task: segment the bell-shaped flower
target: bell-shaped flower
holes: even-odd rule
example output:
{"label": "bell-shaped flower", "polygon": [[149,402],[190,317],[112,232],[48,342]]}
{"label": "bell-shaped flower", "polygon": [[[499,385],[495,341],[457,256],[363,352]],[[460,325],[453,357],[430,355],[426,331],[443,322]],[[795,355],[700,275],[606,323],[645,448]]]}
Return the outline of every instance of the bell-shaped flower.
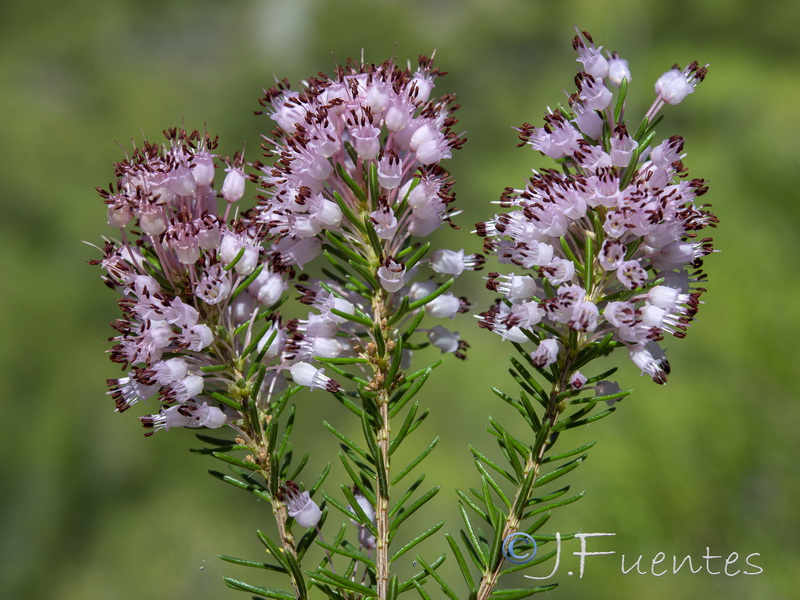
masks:
{"label": "bell-shaped flower", "polygon": [[376,233],[380,239],[392,239],[398,228],[398,221],[393,210],[389,206],[383,205],[376,210],[370,213],[370,219],[375,229]]}
{"label": "bell-shaped flower", "polygon": [[402,165],[400,160],[394,151],[388,151],[379,162],[377,172],[379,184],[384,188],[390,190],[395,188],[402,182]]}
{"label": "bell-shaped flower", "polygon": [[559,347],[557,340],[549,338],[542,341],[531,355],[531,361],[533,365],[539,368],[543,368],[548,366],[557,360]]}
{"label": "bell-shaped flower", "polygon": [[642,373],[650,376],[656,384],[665,384],[670,370],[669,364],[666,360],[663,350],[655,344],[649,344],[646,346],[637,345],[629,348],[629,355],[634,364],[641,369]]}
{"label": "bell-shaped flower", "polygon": [[309,363],[300,361],[294,364],[290,368],[292,378],[297,384],[308,387],[312,390],[317,388],[321,389],[325,389],[330,392],[337,392],[341,387],[336,381],[324,375],[324,369],[318,369]]}
{"label": "bell-shaped flower", "polygon": [[457,313],[462,309],[462,301],[457,297],[450,293],[445,293],[440,295],[425,305],[425,310],[431,317],[438,318],[446,318],[453,319]]}
{"label": "bell-shaped flower", "polygon": [[201,151],[194,155],[192,159],[192,165],[191,172],[197,186],[210,186],[214,180],[215,168],[213,158],[211,154],[206,151]]}
{"label": "bell-shaped flower", "polygon": [[289,517],[294,518],[297,524],[302,527],[313,527],[317,525],[322,515],[320,507],[312,500],[308,491],[301,492],[298,486],[289,479],[283,487],[280,499],[286,503],[287,510]]}
{"label": "bell-shaped flower", "polygon": [[382,287],[389,292],[397,292],[404,286],[405,265],[402,263],[390,257],[378,268],[377,275]]}
{"label": "bell-shaped flower", "polygon": [[244,197],[246,176],[240,167],[231,166],[226,169],[227,174],[223,182],[221,193],[223,197],[227,202],[232,203],[237,201]]}
{"label": "bell-shaped flower", "polygon": [[657,81],[655,85],[655,92],[659,96],[668,104],[673,105],[677,105],[690,94],[694,92],[695,84],[685,73],[676,68],[673,68],[662,75]]}
{"label": "bell-shaped flower", "polygon": [[428,338],[431,344],[443,353],[455,353],[460,347],[458,332],[453,332],[440,325],[432,327],[428,334]]}
{"label": "bell-shaped flower", "polygon": [[631,81],[631,73],[629,69],[628,61],[619,57],[616,53],[612,53],[612,54],[608,61],[608,80],[615,86],[619,87],[625,78],[629,84]]}
{"label": "bell-shaped flower", "polygon": [[188,375],[188,363],[182,358],[175,357],[166,360],[160,361],[154,364],[148,372],[152,379],[156,381],[161,386],[168,386],[177,381],[182,379]]}

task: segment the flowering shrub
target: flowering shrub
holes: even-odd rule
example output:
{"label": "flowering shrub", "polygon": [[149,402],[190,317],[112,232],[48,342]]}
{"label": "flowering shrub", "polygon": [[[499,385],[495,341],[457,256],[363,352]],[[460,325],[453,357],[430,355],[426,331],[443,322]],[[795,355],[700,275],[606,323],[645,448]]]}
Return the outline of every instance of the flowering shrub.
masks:
{"label": "flowering shrub", "polygon": [[[296,92],[284,80],[265,92],[260,104],[275,130],[264,137],[265,162],[218,156],[216,138],[178,128],[166,131],[164,145],[145,141],[114,167],[116,182],[100,192],[119,239],[106,241],[99,260],[106,284],[122,295],[110,356],[127,374],[107,383],[118,412],[156,398],[159,410],[139,417],[148,434],[179,427],[227,430],[233,437],[197,436],[206,446],[198,450],[226,464],[228,471],[211,474],[270,503],[275,521],[275,533],[257,532],[270,557],[268,562],[222,556],[230,563],[277,572],[288,577],[291,592],[225,577],[228,586],[267,598],[394,598],[413,589],[426,599],[432,582],[451,598],[461,598],[437,572],[447,555],[425,561],[417,547],[443,529],[444,520],[406,533],[401,548],[392,543],[401,526],[440,490],[421,488],[425,475],[403,482],[434,450],[438,437],[416,449],[410,462],[398,464],[396,451],[428,416],[415,398],[441,359],[412,371],[412,353],[428,347],[464,359],[468,344],[443,324],[424,325],[426,318],[450,320],[471,305],[450,290],[456,277],[483,266],[484,256],[433,246],[428,237],[455,217],[453,182],[442,165],[466,140],[454,130],[454,96],[432,97],[439,70],[424,56],[415,70],[349,61],[330,76],[317,75]],[[510,466],[506,469],[472,447],[483,493],[458,492],[465,526],[460,542],[445,536],[472,598],[520,598],[554,586],[494,591],[501,575],[526,566],[504,567],[505,539],[522,531],[544,543],[551,538],[536,533],[547,519],[525,524],[533,515],[573,501],[581,495],[537,508],[567,490],[532,498],[532,488],[553,481],[579,464],[592,444],[556,456],[549,453],[561,431],[610,415],[615,407],[590,415],[605,399],[610,405],[626,395],[606,374],[587,375],[590,362],[620,346],[656,383],[665,383],[669,368],[659,343],[666,334],[682,338],[700,306],[702,260],[713,248],[696,234],[717,221],[696,199],[707,191],[703,180],[687,178],[681,137],[673,136],[652,148],[659,109],[682,101],[706,75],[697,64],[667,72],[656,83],[657,99],[636,130],[623,119],[630,75],[627,62],[614,53],[603,56],[586,33],[573,42],[583,67],[568,105],[546,114],[544,127],[521,126],[520,140],[559,162],[561,168],[536,171],[523,189],[506,188],[499,203],[503,212],[476,226],[486,250],[513,271],[489,273],[486,286],[502,297],[478,317],[480,325],[514,344],[521,357],[512,359],[512,372],[521,389],[518,399],[493,388],[533,430],[531,439],[516,439],[494,419],[491,430]],[[323,389],[357,421],[364,438],[358,441],[325,421],[349,482],[323,489],[331,465],[313,477],[304,472],[309,455],[296,456],[291,439],[297,413],[307,409],[294,395]],[[391,564],[414,549],[419,571],[402,579]],[[240,207],[249,187],[258,186],[257,203]],[[288,319],[277,312],[285,307],[302,318]],[[544,464],[572,459],[544,474]],[[491,470],[507,481],[499,486]]]}

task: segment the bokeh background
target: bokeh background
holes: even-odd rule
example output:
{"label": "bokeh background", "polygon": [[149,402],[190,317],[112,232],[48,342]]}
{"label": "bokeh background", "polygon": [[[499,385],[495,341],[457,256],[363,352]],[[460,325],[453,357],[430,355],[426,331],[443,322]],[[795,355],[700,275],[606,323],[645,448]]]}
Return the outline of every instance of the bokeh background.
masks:
{"label": "bokeh background", "polygon": [[[666,598],[791,599],[800,587],[800,504],[796,341],[800,333],[797,223],[800,219],[796,179],[800,164],[800,3],[781,0],[742,1],[452,0],[242,0],[237,2],[148,0],[5,0],[0,5],[0,198],[0,386],[3,418],[0,469],[0,597],[50,600],[236,598],[219,580],[222,573],[267,583],[254,574],[215,559],[220,552],[258,559],[263,555],[253,530],[271,526],[267,507],[205,475],[210,461],[187,452],[194,437],[180,430],[146,439],[134,417],[114,413],[103,382],[119,373],[103,354],[116,299],[86,262],[96,254],[83,240],[97,242],[106,231],[104,209],[92,188],[106,185],[121,151],[113,142],[154,137],[178,122],[220,134],[222,153],[232,154],[245,142],[252,159],[268,123],[252,114],[261,90],[279,76],[295,82],[354,54],[379,63],[393,53],[403,60],[436,50],[437,63],[450,73],[438,89],[460,95],[460,122],[470,141],[450,164],[463,213],[461,231],[447,233],[440,243],[476,251],[480,240],[468,234],[474,221],[485,219],[503,187],[520,185],[531,167],[548,164],[529,149],[516,149],[513,125],[539,121],[546,106],[561,101],[577,67],[570,44],[574,24],[590,31],[597,42],[629,59],[633,74],[629,115],[642,114],[652,99],[652,81],[674,63],[711,62],[709,78],[682,106],[670,108],[658,133],[685,135],[690,174],[710,179],[712,202],[723,223],[714,237],[721,252],[707,259],[710,287],[700,319],[684,342],[668,344],[673,373],[668,386],[658,387],[626,365],[618,379],[636,390],[615,415],[574,436],[600,440],[585,466],[570,476],[574,490],[587,489],[587,498],[552,517],[554,530],[616,533],[593,549],[617,551],[616,556],[589,558],[583,580],[561,573],[554,598]],[[424,402],[434,413],[417,439],[442,435],[443,442],[428,463],[429,481],[443,484],[428,519],[448,518],[451,533],[458,530],[454,488],[476,483],[466,444],[493,445],[484,431],[487,414],[508,422],[513,416],[486,390],[490,384],[513,388],[505,372],[508,349],[465,317],[455,325],[473,345],[467,364],[451,359],[434,374]],[[759,553],[760,575],[668,574],[662,577],[620,573],[619,554],[650,561],[655,554],[702,557],[708,547],[714,555]],[[329,398],[317,392],[305,395],[298,444],[316,451],[313,468],[336,457],[319,419],[343,420]],[[481,307],[492,300],[478,279],[466,293]],[[428,544],[426,554],[446,550],[442,537]]]}

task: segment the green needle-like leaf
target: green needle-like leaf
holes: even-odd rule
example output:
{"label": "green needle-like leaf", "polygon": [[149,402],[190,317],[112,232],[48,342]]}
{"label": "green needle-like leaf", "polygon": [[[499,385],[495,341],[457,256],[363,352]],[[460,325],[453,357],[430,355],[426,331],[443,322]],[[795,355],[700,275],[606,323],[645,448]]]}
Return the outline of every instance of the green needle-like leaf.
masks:
{"label": "green needle-like leaf", "polygon": [[231,295],[228,301],[233,301],[256,279],[263,269],[265,263],[262,263],[246,278],[239,284]]}
{"label": "green needle-like leaf", "polygon": [[353,269],[357,271],[372,288],[374,290],[379,290],[383,288],[378,281],[376,277],[372,272],[368,266],[363,266],[359,263],[353,260],[350,260],[349,263]]}
{"label": "green needle-like leaf", "polygon": [[432,600],[430,596],[419,583],[414,579],[411,583],[415,589],[416,589],[422,600]]}
{"label": "green needle-like leaf", "polygon": [[569,462],[538,478],[533,487],[539,487],[553,481],[569,472],[578,466],[584,461],[588,454],[583,454],[583,455]]}
{"label": "green needle-like leaf", "polygon": [[[364,190],[350,175],[342,164],[337,161],[335,166],[337,173],[349,188],[361,202],[366,202],[366,194]],[[354,162],[357,162],[354,157]]]}
{"label": "green needle-like leaf", "polygon": [[265,344],[264,347],[268,348],[271,344],[278,332],[278,328],[274,326],[273,322],[269,321],[251,340],[247,347],[243,350],[241,355],[243,358],[249,355],[252,351],[256,349],[259,343],[272,327],[273,331],[270,337]]}
{"label": "green needle-like leaf", "polygon": [[227,463],[246,469],[253,471],[257,470],[260,468],[255,464],[239,458],[222,453],[218,452],[212,452],[211,455],[215,458]]}
{"label": "green needle-like leaf", "polygon": [[582,498],[585,495],[585,491],[565,499],[534,509],[523,516],[523,520],[540,513],[552,511],[553,510],[572,503]]}
{"label": "green needle-like leaf", "polygon": [[412,470],[430,454],[438,443],[439,439],[438,435],[422,452],[397,475],[394,478],[391,482],[391,485],[396,485]]}
{"label": "green needle-like leaf", "polygon": [[621,82],[618,97],[614,109],[614,122],[618,124],[620,121],[626,98],[628,86],[628,81],[627,77],[623,77]]}
{"label": "green needle-like leaf", "polygon": [[245,253],[246,247],[243,246],[231,262],[226,265],[222,270],[228,271],[232,270],[241,259]]}
{"label": "green needle-like leaf", "polygon": [[463,578],[471,593],[473,593],[475,585],[467,563],[463,554],[454,538],[449,534],[445,534],[445,537],[457,562]]}
{"label": "green needle-like leaf", "polygon": [[389,529],[392,534],[397,530],[398,526],[420,508],[438,493],[442,486],[436,486],[424,494],[406,509],[402,509],[392,523],[390,523]]}
{"label": "green needle-like leaf", "polygon": [[233,564],[278,572],[287,573],[287,569],[281,566],[267,563],[251,561],[239,558],[224,555],[220,555],[217,557],[226,562]]}
{"label": "green needle-like leaf", "polygon": [[475,448],[474,446],[470,445],[469,448],[474,457],[490,467],[496,471],[510,482],[515,485],[517,484],[517,480],[507,471],[498,465]]}
{"label": "green needle-like leaf", "polygon": [[423,373],[399,399],[391,403],[389,412],[390,418],[395,417],[400,410],[414,397],[425,383],[431,372],[433,367],[431,366],[426,369]]}
{"label": "green needle-like leaf", "polygon": [[575,421],[567,425],[564,429],[568,429],[589,424],[596,421],[606,417],[615,412],[616,408],[612,407],[602,412],[587,418]]}
{"label": "green needle-like leaf", "polygon": [[491,593],[490,598],[497,600],[516,600],[528,597],[538,593],[549,591],[556,588],[558,584],[549,584],[551,585],[540,586],[532,588],[517,588],[502,590],[496,590]]}
{"label": "green needle-like leaf", "polygon": [[369,517],[364,511],[358,502],[354,494],[349,487],[342,485],[341,489],[350,505],[350,511],[356,514],[356,519],[360,524],[368,529],[373,536],[378,536],[377,528]]}
{"label": "green needle-like leaf", "polygon": [[314,356],[314,360],[324,364],[346,365],[359,364],[367,364],[370,362],[368,360],[361,358],[354,357],[350,358],[330,358]]}
{"label": "green needle-like leaf", "polygon": [[361,266],[369,266],[368,262],[360,255],[352,250],[345,237],[328,229],[325,231],[325,235],[328,241],[332,244],[332,248],[336,249],[345,258],[349,261],[352,261]]}
{"label": "green needle-like leaf", "polygon": [[319,540],[316,540],[316,544],[332,553],[347,557],[364,563],[370,566],[374,569],[376,568],[375,562],[364,554],[363,553],[353,549],[344,548],[340,546],[333,546],[325,543]]}
{"label": "green needle-like leaf", "polygon": [[440,530],[446,522],[442,520],[428,530],[417,536],[400,548],[390,559],[390,563],[395,561],[401,556],[415,547],[420,543]]}
{"label": "green needle-like leaf", "polygon": [[343,588],[351,592],[362,595],[366,598],[376,598],[375,591],[368,587],[352,581],[346,577],[336,574],[330,571],[318,572],[308,573],[308,577],[312,580]]}
{"label": "green needle-like leaf", "polygon": [[409,270],[414,267],[419,260],[427,253],[430,248],[431,244],[430,242],[426,242],[426,243],[420,246],[408,260],[406,263],[406,269]]}
{"label": "green needle-like leaf", "polygon": [[438,574],[432,566],[428,564],[418,555],[416,555],[417,562],[419,562],[430,576],[437,582],[444,593],[452,600],[459,600],[459,597],[455,593]]}
{"label": "green needle-like leaf", "polygon": [[338,192],[334,191],[333,194],[335,201],[343,213],[350,223],[363,233],[364,229],[363,224]]}
{"label": "green needle-like leaf", "polygon": [[396,600],[399,594],[399,582],[396,575],[392,575],[389,580],[389,588],[388,593],[387,600]]}
{"label": "green needle-like leaf", "polygon": [[481,571],[485,570],[485,565],[481,559],[476,548],[475,548],[473,543],[464,530],[460,530],[459,534],[462,542],[467,551],[467,554],[473,562],[478,570]]}
{"label": "green needle-like leaf", "polygon": [[223,577],[223,579],[227,585],[233,589],[258,594],[267,598],[279,600],[295,600],[295,596],[292,594],[271,588],[255,586],[229,577]]}
{"label": "green needle-like leaf", "polygon": [[454,278],[450,278],[450,279],[440,286],[432,293],[418,300],[414,301],[409,304],[409,310],[414,310],[423,306],[430,302],[439,296],[447,290],[454,282]]}
{"label": "green needle-like leaf", "polygon": [[209,393],[210,396],[219,402],[236,410],[240,412],[245,412],[244,406],[228,397],[218,392],[213,391]]}
{"label": "green needle-like leaf", "polygon": [[542,460],[542,464],[545,464],[549,462],[553,462],[567,458],[579,454],[583,453],[587,451],[594,446],[598,442],[594,441],[591,441],[583,445],[574,449],[561,453],[555,455],[551,455],[547,457]]}
{"label": "green needle-like leaf", "polygon": [[412,334],[416,332],[426,314],[424,310],[420,310],[415,316],[413,320],[406,330],[402,335],[402,338],[404,342],[408,340]]}
{"label": "green needle-like leaf", "polygon": [[345,319],[359,324],[371,329],[374,327],[374,323],[370,320],[368,318],[362,317],[356,314],[350,314],[334,308],[329,308],[330,312],[335,315]]}
{"label": "green needle-like leaf", "polygon": [[340,459],[353,483],[368,500],[374,506],[376,502],[375,496],[371,489],[368,487],[367,482],[370,478],[366,477],[363,473],[360,477],[350,465],[345,455],[340,450],[339,455]]}
{"label": "green needle-like leaf", "polygon": [[389,455],[393,454],[396,449],[407,435],[416,415],[419,406],[418,402],[414,402],[405,419],[400,429],[394,439],[391,441],[389,449]]}
{"label": "green needle-like leaf", "polygon": [[333,393],[333,396],[342,404],[360,419],[362,418],[363,410],[354,403],[343,393],[341,391]]}
{"label": "green needle-like leaf", "polygon": [[254,485],[245,482],[225,474],[215,471],[209,470],[209,474],[222,481],[240,489],[250,492],[259,498],[266,501],[271,502],[272,499],[269,493],[262,489],[260,489]]}
{"label": "green needle-like leaf", "polygon": [[378,491],[379,495],[385,498],[389,498],[389,483],[386,477],[385,460],[382,452],[375,437],[375,433],[372,428],[365,411],[362,416],[362,430],[369,450],[372,457],[372,461],[376,468],[377,473]]}
{"label": "green needle-like leaf", "polygon": [[479,507],[467,494],[460,490],[456,490],[457,495],[473,510],[485,521],[491,525],[491,522],[488,513]]}
{"label": "green needle-like leaf", "polygon": [[423,473],[417,479],[395,503],[388,513],[389,517],[393,517],[396,513],[402,509],[405,503],[413,494],[425,480],[427,474]]}
{"label": "green needle-like leaf", "polygon": [[458,504],[466,529],[465,533],[468,537],[471,543],[466,546],[473,551],[478,563],[478,568],[483,571],[487,566],[487,558],[483,553],[480,543],[474,531],[468,515],[462,503],[459,502]]}
{"label": "green needle-like leaf", "polygon": [[[401,594],[407,590],[414,586],[414,584],[424,578],[427,572],[427,569],[423,569],[401,584],[399,588],[399,593]],[[445,560],[446,556],[442,555],[430,564],[429,567],[434,570],[438,568]]]}
{"label": "green needle-like leaf", "polygon": [[371,459],[368,454],[367,451],[362,448],[355,442],[341,432],[327,421],[323,421],[323,425],[345,444],[345,445],[351,449],[364,459],[370,461]]}
{"label": "green needle-like leaf", "polygon": [[271,538],[263,532],[257,529],[257,536],[259,540],[266,548],[271,556],[272,556],[284,567],[288,570],[288,566],[286,562],[284,549],[279,548]]}

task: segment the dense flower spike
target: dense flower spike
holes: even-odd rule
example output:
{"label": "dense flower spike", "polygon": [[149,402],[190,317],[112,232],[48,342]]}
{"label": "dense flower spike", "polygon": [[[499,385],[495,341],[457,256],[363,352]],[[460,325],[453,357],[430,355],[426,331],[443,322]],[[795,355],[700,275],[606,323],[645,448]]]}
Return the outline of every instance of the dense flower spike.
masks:
{"label": "dense flower spike", "polygon": [[[313,389],[325,389],[360,418],[375,471],[352,457],[341,459],[361,474],[353,480],[360,491],[349,501],[359,519],[358,547],[374,555],[374,573],[364,577],[374,580],[377,598],[387,598],[390,578],[390,497],[394,486],[389,455],[409,430],[406,424],[393,440],[392,418],[419,389],[436,363],[412,376],[406,373],[415,351],[429,345],[463,359],[468,344],[439,324],[422,330],[422,318],[450,319],[469,308],[468,302],[449,291],[454,279],[466,271],[482,267],[482,255],[466,255],[463,250],[435,249],[424,239],[455,217],[453,182],[440,164],[466,141],[453,131],[454,96],[432,97],[435,80],[441,74],[430,59],[421,56],[417,70],[403,69],[391,61],[378,65],[349,61],[330,77],[321,74],[307,81],[300,92],[292,91],[285,81],[267,91],[261,103],[277,127],[264,141],[268,164],[254,164],[262,191],[258,206],[244,214],[248,230],[263,231],[273,246],[272,261],[278,265],[297,265],[302,269],[320,253],[328,263],[321,273],[303,274],[296,285],[302,302],[313,310],[290,324],[285,353],[294,383]],[[410,425],[418,408],[414,403],[405,422]],[[341,441],[347,436],[330,427]]]}
{"label": "dense flower spike", "polygon": [[378,66],[350,62],[336,71],[334,78],[320,77],[311,79],[302,93],[292,92],[285,82],[269,90],[262,102],[279,127],[267,141],[277,159],[272,166],[259,165],[263,173],[261,181],[266,193],[251,219],[265,225],[270,235],[300,239],[320,235],[326,230],[344,233],[355,226],[344,217],[354,214],[361,218],[368,208],[374,228],[385,231],[399,222],[405,225],[388,249],[398,249],[408,235],[426,237],[443,221],[448,221],[452,213],[450,187],[445,171],[435,165],[464,143],[464,138],[453,133],[453,97],[449,96],[429,101],[434,79],[440,74],[429,59],[422,57],[418,71],[403,70],[390,61]]}
{"label": "dense flower spike", "polygon": [[[251,345],[263,319],[272,324],[271,337],[285,340],[278,317],[269,311],[283,296],[292,270],[278,265],[262,252],[263,230],[235,219],[228,223],[229,205],[243,197],[245,183],[239,154],[231,160],[220,192],[214,191],[216,141],[195,131],[172,129],[165,132],[167,142],[163,145],[146,142],[115,167],[116,183],[107,190],[98,190],[108,206],[108,224],[120,229],[121,242],[106,241],[102,259],[91,262],[105,268],[107,285],[120,291],[122,316],[113,325],[117,332],[110,358],[129,370],[127,377],[109,380],[109,390],[120,413],[135,403],[157,395],[162,406],[158,414],[142,417],[143,425],[152,430],[186,427],[219,428],[236,415],[221,410],[216,393],[241,399],[254,391],[240,385],[244,349]],[[277,348],[269,355],[280,368],[282,349]]]}
{"label": "dense flower spike", "polygon": [[[568,339],[577,339],[576,351],[611,334],[614,343],[628,347],[631,360],[658,383],[664,383],[670,368],[657,342],[667,334],[683,338],[700,305],[703,258],[713,251],[710,238],[700,237],[702,230],[717,223],[714,215],[695,201],[708,190],[703,179],[690,179],[682,162],[684,141],[676,135],[651,148],[656,114],[665,103],[678,104],[705,77],[706,69],[694,62],[681,72],[677,67],[664,74],[656,84],[657,99],[642,123],[633,131],[622,118],[630,73],[627,62],[614,53],[604,58],[588,34],[576,36],[573,43],[584,70],[576,75],[577,93],[569,98],[570,107],[549,112],[541,129],[525,124],[520,129],[520,140],[563,164],[563,172],[550,169],[535,172],[523,189],[508,189],[501,195],[500,206],[510,210],[476,226],[478,234],[486,237],[485,247],[503,263],[525,270],[507,275],[492,274],[486,286],[502,294],[505,300],[480,316],[480,325],[518,343],[528,342],[521,329],[529,330],[541,342],[532,354],[536,366],[547,366],[569,347]],[[616,86],[623,86],[614,102],[605,82],[606,76]],[[535,306],[542,315],[528,309]]]}
{"label": "dense flower spike", "polygon": [[[350,61],[328,78],[321,74],[309,80],[301,92],[291,91],[286,81],[267,91],[261,103],[278,128],[264,140],[270,165],[255,163],[263,193],[256,208],[244,214],[249,225],[273,240],[275,264],[296,264],[301,268],[324,249],[343,264],[352,263],[359,275],[365,270],[371,274],[366,287],[355,285],[339,263],[336,276],[321,280],[308,278],[299,286],[303,302],[319,310],[296,323],[288,346],[295,361],[309,362],[316,357],[328,359],[354,357],[363,349],[360,321],[376,319],[370,288],[377,284],[387,295],[390,309],[401,309],[402,299],[424,289],[415,301],[434,293],[442,282],[436,283],[431,277],[456,277],[468,269],[480,269],[484,259],[479,255],[464,256],[464,251],[438,250],[432,254],[426,270],[414,252],[421,247],[420,241],[454,216],[452,182],[439,163],[463,145],[465,138],[450,131],[457,121],[449,114],[455,109],[453,96],[431,99],[435,79],[441,74],[430,59],[421,56],[417,70],[402,69],[390,60],[378,66]],[[426,314],[438,318],[452,318],[455,313],[465,309],[466,303],[451,294],[443,294],[426,305]],[[336,388],[316,384],[309,371],[298,369],[295,381],[314,387]],[[441,343],[438,347],[462,357],[466,344]]]}

